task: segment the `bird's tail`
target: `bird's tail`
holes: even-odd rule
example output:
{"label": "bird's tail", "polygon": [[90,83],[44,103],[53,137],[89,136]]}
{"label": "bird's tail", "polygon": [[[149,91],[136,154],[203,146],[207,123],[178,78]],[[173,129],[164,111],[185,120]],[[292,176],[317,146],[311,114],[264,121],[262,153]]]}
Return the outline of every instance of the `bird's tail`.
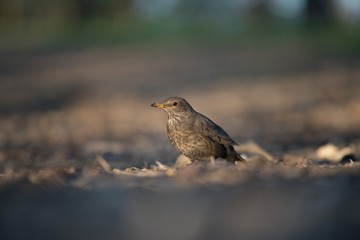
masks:
{"label": "bird's tail", "polygon": [[246,163],[247,161],[242,157],[241,157],[238,153],[234,159],[234,163],[236,164],[241,163]]}
{"label": "bird's tail", "polygon": [[225,159],[235,164],[244,163],[248,162],[236,152],[233,146],[230,146],[229,149],[229,153],[227,158]]}

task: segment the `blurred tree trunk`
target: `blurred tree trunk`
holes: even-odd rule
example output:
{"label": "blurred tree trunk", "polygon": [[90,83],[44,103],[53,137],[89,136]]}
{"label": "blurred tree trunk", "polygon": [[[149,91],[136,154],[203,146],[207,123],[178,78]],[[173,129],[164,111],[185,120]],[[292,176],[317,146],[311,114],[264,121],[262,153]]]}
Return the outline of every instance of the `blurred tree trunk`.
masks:
{"label": "blurred tree trunk", "polygon": [[254,22],[258,24],[265,25],[271,22],[272,17],[269,10],[266,0],[258,0],[254,6],[251,11],[253,17],[252,18],[252,22]]}
{"label": "blurred tree trunk", "polygon": [[305,13],[306,23],[309,25],[326,25],[331,23],[334,19],[334,11],[333,6],[334,8],[333,0],[306,0],[305,9]]}
{"label": "blurred tree trunk", "polygon": [[133,0],[124,0],[120,1],[116,0],[112,0],[111,5],[111,9],[112,17],[115,18],[119,17],[124,18],[129,18],[132,14],[132,10]]}
{"label": "blurred tree trunk", "polygon": [[132,0],[120,0],[122,1],[114,0],[73,0],[76,10],[76,14],[79,20],[82,20],[97,17],[107,17],[112,18],[121,16],[122,17],[130,16],[132,4]]}

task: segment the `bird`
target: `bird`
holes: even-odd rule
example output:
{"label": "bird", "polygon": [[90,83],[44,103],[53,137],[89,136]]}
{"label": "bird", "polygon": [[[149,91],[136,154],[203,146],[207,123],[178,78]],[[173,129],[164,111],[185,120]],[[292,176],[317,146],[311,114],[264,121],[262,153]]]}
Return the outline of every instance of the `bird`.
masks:
{"label": "bird", "polygon": [[151,104],[152,107],[163,109],[167,115],[167,123],[166,125],[168,137],[172,145],[176,149],[182,154],[194,161],[209,161],[213,164],[215,163],[215,159],[221,158],[233,163],[247,162],[235,151],[234,146],[238,144],[226,133],[224,129],[202,114],[194,110],[192,106],[182,97],[170,97],[161,102]]}

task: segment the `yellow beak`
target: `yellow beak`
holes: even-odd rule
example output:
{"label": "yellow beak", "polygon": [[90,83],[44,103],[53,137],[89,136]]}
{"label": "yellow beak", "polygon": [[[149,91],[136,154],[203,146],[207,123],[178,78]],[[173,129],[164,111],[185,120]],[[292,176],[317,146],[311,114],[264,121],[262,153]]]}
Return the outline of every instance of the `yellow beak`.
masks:
{"label": "yellow beak", "polygon": [[160,103],[155,103],[151,104],[152,107],[161,108],[165,108],[166,106],[164,104]]}

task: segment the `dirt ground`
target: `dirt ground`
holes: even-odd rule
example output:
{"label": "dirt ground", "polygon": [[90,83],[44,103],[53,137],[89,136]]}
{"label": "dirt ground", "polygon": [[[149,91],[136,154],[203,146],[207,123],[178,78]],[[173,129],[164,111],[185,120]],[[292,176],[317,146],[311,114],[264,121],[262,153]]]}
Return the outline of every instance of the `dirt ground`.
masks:
{"label": "dirt ground", "polygon": [[[317,53],[302,46],[289,48],[255,49],[235,47],[168,47],[156,47],[82,50],[53,52],[4,54],[0,56],[0,231],[3,239],[265,239],[360,239],[360,162],[360,62],[358,58],[326,53]],[[192,166],[173,168],[182,164],[167,139],[165,127],[166,117],[164,112],[150,107],[151,103],[170,96],[181,96],[187,99],[195,109],[209,117],[224,128],[239,144],[237,150],[248,160],[247,164],[234,166],[219,160],[215,166],[200,163]]]}

